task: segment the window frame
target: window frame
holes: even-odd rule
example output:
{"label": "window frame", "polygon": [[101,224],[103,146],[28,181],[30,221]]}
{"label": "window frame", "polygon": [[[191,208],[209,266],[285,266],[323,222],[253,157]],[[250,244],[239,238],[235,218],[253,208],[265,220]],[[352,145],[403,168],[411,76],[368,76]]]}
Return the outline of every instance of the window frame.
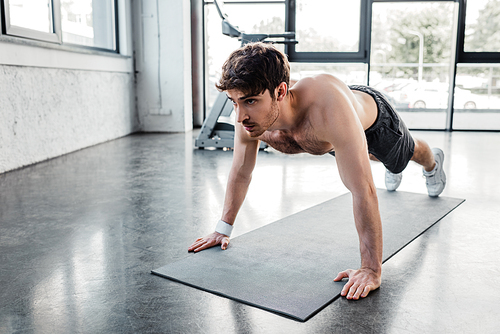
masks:
{"label": "window frame", "polygon": [[133,32],[132,27],[132,21],[140,19],[140,7],[137,2],[133,2],[129,0],[116,0],[116,38],[118,52],[109,50],[64,43],[60,44],[2,34],[4,27],[3,16],[3,0],[0,0],[0,65],[47,68],[125,73],[134,73],[135,69],[133,43],[133,38],[140,34],[140,30]]}
{"label": "window frame", "polygon": [[10,0],[3,0],[2,5],[3,9],[2,14],[4,21],[4,29],[5,35],[38,40],[48,42],[61,44],[62,42],[60,6],[60,0],[50,0],[51,10],[51,27],[53,32],[49,33],[18,26],[10,24]]}
{"label": "window frame", "polygon": [[[111,49],[95,46],[91,46],[62,41],[62,45],[69,45],[77,47],[88,48],[96,50],[99,50],[107,52],[120,53],[119,46],[119,25],[118,4],[118,0],[112,0],[113,11],[113,15],[111,17],[112,21],[111,23],[113,27],[114,31],[113,38],[113,49]],[[59,2],[61,0],[52,0]],[[61,31],[61,37],[62,35],[62,29]]]}
{"label": "window frame", "polygon": [[[296,49],[294,44],[285,46],[285,50],[291,62],[322,63],[370,63],[371,23],[371,0],[360,0],[360,20],[359,43],[359,47],[357,52],[299,52],[294,50]],[[296,0],[286,0],[286,11],[285,15],[286,21],[286,31],[296,32]]]}
{"label": "window frame", "polygon": [[58,45],[62,47],[69,47],[72,49],[93,50],[106,52],[120,54],[120,37],[119,33],[120,23],[119,18],[120,4],[121,0],[112,0],[113,11],[111,17],[113,29],[113,35],[112,48],[105,48],[97,46],[90,46],[68,42],[64,42],[62,37],[61,8],[61,4],[60,0],[51,0],[51,24],[53,32],[49,33],[39,31],[10,24],[10,8],[9,4],[10,0],[0,0],[0,19],[1,23],[0,36],[25,39],[34,41],[47,42],[53,45]]}
{"label": "window frame", "polygon": [[500,52],[466,52],[464,48],[465,48],[465,38],[466,22],[467,4],[467,0],[456,0],[460,3],[459,14],[458,39],[457,51],[458,53],[458,63],[500,63]]}

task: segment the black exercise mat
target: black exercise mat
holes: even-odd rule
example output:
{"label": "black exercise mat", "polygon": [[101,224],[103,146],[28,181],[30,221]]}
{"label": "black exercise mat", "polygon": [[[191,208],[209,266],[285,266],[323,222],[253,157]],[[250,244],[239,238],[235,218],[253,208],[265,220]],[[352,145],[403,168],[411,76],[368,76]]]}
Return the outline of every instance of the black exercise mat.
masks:
{"label": "black exercise mat", "polygon": [[[228,249],[224,251],[216,247],[194,254],[192,253],[183,259],[152,271],[155,274],[190,286],[302,321],[307,320],[338,297],[345,282],[334,282],[333,280],[339,272],[349,268],[358,268],[360,264],[359,243],[353,219],[351,193],[343,195],[232,239]],[[384,240],[384,262],[463,202],[459,199],[442,197],[432,198],[426,195],[395,191],[378,190],[379,205],[383,224]]]}

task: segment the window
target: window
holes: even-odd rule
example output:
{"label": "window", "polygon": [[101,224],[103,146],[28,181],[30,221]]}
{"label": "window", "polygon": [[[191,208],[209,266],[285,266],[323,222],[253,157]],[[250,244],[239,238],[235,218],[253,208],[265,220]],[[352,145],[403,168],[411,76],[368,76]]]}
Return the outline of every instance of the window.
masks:
{"label": "window", "polygon": [[462,130],[491,130],[498,131],[500,127],[500,0],[482,0],[466,1],[462,0],[460,16],[458,47],[458,61],[456,73],[456,82],[453,121],[453,129]]}
{"label": "window", "polygon": [[500,64],[493,64],[458,64],[456,80],[453,128],[459,130],[500,130]]}
{"label": "window", "polygon": [[500,52],[500,1],[494,0],[475,0],[473,1],[468,1],[466,9],[465,35],[464,52]]}
{"label": "window", "polygon": [[[296,7],[296,37],[300,42],[295,49],[298,52],[357,52],[359,48],[360,14],[360,1],[331,0],[327,1],[315,1],[297,0]],[[342,30],[342,34],[338,33]]]}
{"label": "window", "polygon": [[453,16],[456,5],[451,1],[428,1],[424,2],[377,2],[373,4],[371,48],[370,85],[380,90],[393,104],[396,108],[408,127],[412,129],[445,129],[448,109],[450,78],[450,66],[454,65],[452,57],[452,44]]}
{"label": "window", "polygon": [[15,36],[52,42],[60,43],[60,22],[58,18],[55,14],[59,12],[58,3],[54,3],[50,0],[4,0],[4,6],[5,34]]}
{"label": "window", "polygon": [[496,63],[500,62],[500,0],[479,0],[469,1],[461,0],[459,32],[458,49],[458,63]]}
{"label": "window", "polygon": [[10,24],[12,25],[34,30],[48,33],[52,33],[51,6],[50,1],[31,1],[29,6],[21,1],[10,0],[9,2]]}
{"label": "window", "polygon": [[[285,46],[291,64],[293,80],[325,72],[337,75],[348,84],[368,84],[382,91],[395,105],[409,127],[413,129],[466,130],[500,130],[500,0],[298,0],[276,1],[233,1],[226,2],[229,6],[233,23],[244,25],[247,30],[257,32],[259,26],[276,29],[271,32],[295,31],[298,44]],[[208,31],[214,31],[207,36],[209,73],[212,87],[225,56],[216,61],[215,53],[228,53],[239,45],[238,41],[220,35],[220,18],[211,18],[211,1],[206,1]],[[215,42],[216,38],[225,40],[219,44]]]}
{"label": "window", "polygon": [[371,7],[368,0],[353,0],[349,1],[339,0],[297,0],[287,2],[288,17],[287,26],[287,31],[296,32],[296,38],[299,44],[287,46],[287,51],[290,61],[311,63],[312,62],[346,62],[368,63],[369,38],[368,36]]}
{"label": "window", "polygon": [[115,24],[114,13],[114,1],[110,0],[92,1],[94,0],[61,0],[61,17],[62,37],[63,43],[69,43],[114,50],[115,48],[114,28]]}
{"label": "window", "polygon": [[103,0],[99,1],[87,0],[3,0],[5,26],[4,34],[13,36],[45,41],[61,44],[73,44],[102,49],[117,51],[116,35],[115,0]]}

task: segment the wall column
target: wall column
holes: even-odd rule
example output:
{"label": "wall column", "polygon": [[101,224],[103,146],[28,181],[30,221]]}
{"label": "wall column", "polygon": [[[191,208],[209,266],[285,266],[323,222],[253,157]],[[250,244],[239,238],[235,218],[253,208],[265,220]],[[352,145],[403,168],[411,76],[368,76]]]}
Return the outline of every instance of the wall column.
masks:
{"label": "wall column", "polygon": [[185,132],[193,129],[192,104],[191,65],[191,5],[189,0],[173,0],[169,1],[151,0],[140,0],[135,3],[135,31],[136,41],[135,45],[137,92],[137,101],[141,130],[145,132]]}

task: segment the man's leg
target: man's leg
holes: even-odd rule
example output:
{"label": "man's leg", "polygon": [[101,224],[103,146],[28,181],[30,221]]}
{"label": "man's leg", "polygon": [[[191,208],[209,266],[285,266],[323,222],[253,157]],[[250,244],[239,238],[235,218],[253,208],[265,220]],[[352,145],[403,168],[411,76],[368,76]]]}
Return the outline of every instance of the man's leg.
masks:
{"label": "man's leg", "polygon": [[443,169],[444,155],[441,149],[438,148],[430,149],[427,143],[421,140],[415,139],[415,147],[413,157],[410,159],[423,166],[423,173],[426,178],[426,184],[429,196],[436,197],[442,193],[446,184],[446,176]]}
{"label": "man's leg", "polygon": [[[389,191],[394,191],[398,188],[401,183],[402,179],[402,172],[400,173],[395,174],[386,169],[385,180],[386,189]],[[369,159],[373,161],[382,162],[372,154],[369,154]]]}
{"label": "man's leg", "polygon": [[[413,139],[414,143],[415,143],[413,155],[411,159],[423,167],[423,173],[426,178],[426,184],[429,196],[436,197],[440,195],[444,189],[446,182],[446,176],[443,169],[444,155],[442,151],[438,148],[431,149],[425,141],[418,139]],[[402,173],[395,174],[386,169],[385,182],[387,190],[394,191],[399,187],[402,179]],[[370,159],[376,161],[380,161],[371,154],[370,155]]]}
{"label": "man's leg", "polygon": [[[370,154],[370,159],[382,161],[386,167],[386,171],[385,182],[387,190],[394,191],[399,187],[402,179],[402,172],[410,160],[412,160],[423,166],[423,170],[429,195],[433,197],[439,195],[443,191],[446,181],[446,177],[443,170],[444,153],[438,148],[430,149],[427,143],[421,140],[415,140],[402,120],[391,105],[381,93],[369,87],[363,86],[348,86],[353,90],[359,90],[372,96],[378,107],[378,113],[377,121],[369,128],[365,132],[370,152],[377,154],[378,160],[374,155]],[[388,131],[384,126],[388,126],[392,131]],[[400,133],[400,137],[394,134]]]}
{"label": "man's leg", "polygon": [[423,166],[424,170],[428,172],[432,171],[436,165],[434,155],[431,149],[428,144],[424,141],[419,139],[414,139],[415,145],[413,157],[410,159]]}

